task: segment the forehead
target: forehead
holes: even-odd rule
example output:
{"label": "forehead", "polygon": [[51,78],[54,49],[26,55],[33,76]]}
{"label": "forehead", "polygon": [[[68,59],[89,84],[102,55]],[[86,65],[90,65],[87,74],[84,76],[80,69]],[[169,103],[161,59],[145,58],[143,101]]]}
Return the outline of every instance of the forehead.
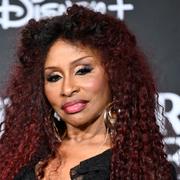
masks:
{"label": "forehead", "polygon": [[[50,48],[47,54],[47,56],[45,60],[45,67],[47,66],[54,65],[52,66],[62,65],[62,66],[66,65],[71,64],[75,61],[82,58],[82,61],[84,61],[88,59],[95,63],[101,64],[101,59],[99,53],[97,52],[98,51],[88,47],[86,47],[80,44],[73,44],[67,41],[61,40],[57,40]],[[83,58],[84,57],[86,58]]]}

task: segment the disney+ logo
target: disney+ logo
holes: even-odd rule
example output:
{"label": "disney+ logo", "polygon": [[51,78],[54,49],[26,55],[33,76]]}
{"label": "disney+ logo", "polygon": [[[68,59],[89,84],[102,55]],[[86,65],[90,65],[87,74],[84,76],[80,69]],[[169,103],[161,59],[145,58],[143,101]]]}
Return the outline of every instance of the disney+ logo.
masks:
{"label": "disney+ logo", "polygon": [[[10,2],[10,0],[2,0],[2,2],[0,5],[0,24],[2,27],[2,29],[15,28],[21,27],[22,26],[27,23],[28,20],[32,18],[39,20],[40,18],[52,16],[61,15],[65,12],[68,7],[72,6],[73,2],[73,1],[69,0],[65,0],[64,3],[54,2],[50,1],[50,2],[45,1],[47,0],[18,0]],[[85,1],[79,1],[75,3],[77,4],[87,6],[93,9],[102,13],[113,12],[117,13],[117,17],[123,20],[124,18],[125,11],[131,11],[135,8],[132,4],[128,3],[124,3],[124,0],[116,0],[116,3],[112,4],[108,4],[102,1],[98,1],[98,2],[93,0],[89,2]]]}

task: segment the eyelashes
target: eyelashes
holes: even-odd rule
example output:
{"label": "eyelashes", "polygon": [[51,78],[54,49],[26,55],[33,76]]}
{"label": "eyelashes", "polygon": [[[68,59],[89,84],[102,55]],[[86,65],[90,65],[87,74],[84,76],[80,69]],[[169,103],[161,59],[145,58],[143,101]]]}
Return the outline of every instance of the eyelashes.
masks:
{"label": "eyelashes", "polygon": [[77,71],[76,74],[79,75],[84,75],[91,72],[93,68],[91,66],[87,65]]}
{"label": "eyelashes", "polygon": [[[85,65],[85,66],[81,68],[78,70],[77,71],[75,74],[76,75],[81,75],[79,76],[85,75],[91,72],[93,69],[91,66],[87,65]],[[48,75],[46,79],[48,82],[56,82],[62,78],[62,76],[58,74],[53,74],[53,73],[49,75]]]}
{"label": "eyelashes", "polygon": [[59,80],[60,78],[61,80],[61,76],[57,74],[53,74],[55,75],[48,75],[47,79],[45,79],[49,82],[55,82]]}

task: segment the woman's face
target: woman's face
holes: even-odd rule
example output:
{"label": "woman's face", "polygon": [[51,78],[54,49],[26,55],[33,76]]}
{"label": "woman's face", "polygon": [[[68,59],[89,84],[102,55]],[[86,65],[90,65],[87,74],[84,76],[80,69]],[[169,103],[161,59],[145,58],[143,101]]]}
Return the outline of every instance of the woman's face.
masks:
{"label": "woman's face", "polygon": [[110,101],[110,93],[107,76],[101,62],[100,58],[97,53],[88,48],[81,46],[76,46],[68,42],[62,40],[58,40],[53,44],[48,53],[46,59],[44,68],[45,76],[45,95],[55,111],[56,111],[65,122],[68,125],[75,127],[83,127],[92,123],[99,119],[102,120],[103,114],[105,107]]}

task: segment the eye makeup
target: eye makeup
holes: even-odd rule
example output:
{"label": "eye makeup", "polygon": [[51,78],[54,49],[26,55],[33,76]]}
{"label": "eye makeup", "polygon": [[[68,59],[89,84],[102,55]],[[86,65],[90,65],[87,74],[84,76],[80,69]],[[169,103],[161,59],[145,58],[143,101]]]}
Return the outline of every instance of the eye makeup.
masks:
{"label": "eye makeup", "polygon": [[[85,65],[81,65],[78,67],[74,69],[78,69],[76,70],[75,71],[75,75],[81,75],[79,76],[85,75],[91,72],[93,69],[92,65],[88,64],[83,64]],[[46,81],[51,82],[56,82],[62,78],[62,76],[57,72],[50,72],[49,74],[48,72],[46,76],[45,74],[45,77]]]}
{"label": "eye makeup", "polygon": [[84,75],[91,72],[93,69],[94,68],[90,65],[83,65],[80,69],[76,71],[76,75]]}
{"label": "eye makeup", "polygon": [[50,74],[46,76],[46,80],[49,82],[55,82],[61,79],[62,78],[59,74],[55,73],[51,73],[53,74]]}

